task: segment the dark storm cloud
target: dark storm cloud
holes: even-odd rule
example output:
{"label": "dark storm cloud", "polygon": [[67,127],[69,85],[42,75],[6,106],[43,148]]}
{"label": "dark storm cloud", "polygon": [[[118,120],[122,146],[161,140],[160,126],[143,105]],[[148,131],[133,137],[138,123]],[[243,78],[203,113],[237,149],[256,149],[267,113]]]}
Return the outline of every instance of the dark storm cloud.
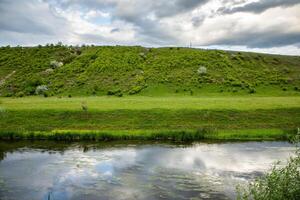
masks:
{"label": "dark storm cloud", "polygon": [[42,0],[45,2],[54,3],[54,4],[63,8],[76,7],[81,7],[89,9],[101,10],[115,6],[117,2],[116,0],[63,0],[65,1],[59,0]]}
{"label": "dark storm cloud", "polygon": [[167,17],[172,16],[192,10],[200,5],[202,5],[208,2],[208,0],[175,0],[173,1],[153,1],[149,3],[151,4],[149,7],[151,11],[155,13],[155,14],[158,18],[163,17]]}
{"label": "dark storm cloud", "polygon": [[110,32],[112,33],[119,32],[120,32],[120,29],[118,28],[113,28],[113,30],[112,28]]}
{"label": "dark storm cloud", "polygon": [[167,45],[176,44],[177,42],[177,38],[173,36],[171,30],[166,29],[163,25],[158,23],[154,20],[146,19],[147,18],[142,18],[139,20],[133,22],[136,26],[137,37],[141,38],[141,39],[153,44],[160,45]]}
{"label": "dark storm cloud", "polygon": [[277,33],[273,31],[265,31],[267,32],[263,32],[259,33],[255,32],[250,33],[248,32],[237,34],[233,34],[227,38],[223,38],[215,42],[214,43],[214,44],[219,45],[241,45],[246,46],[250,48],[264,48],[279,47],[298,44],[299,46],[300,40],[300,32],[296,33]]}
{"label": "dark storm cloud", "polygon": [[202,24],[205,19],[205,17],[203,16],[196,16],[198,17],[193,17],[192,19],[192,23],[194,27],[198,27]]}
{"label": "dark storm cloud", "polygon": [[[219,11],[219,12],[229,14],[239,12],[248,12],[259,13],[263,12],[268,9],[278,7],[287,7],[292,6],[298,4],[300,4],[300,1],[298,0],[260,0],[260,1],[249,3],[242,6],[237,6],[232,8],[224,7],[220,8]],[[237,2],[235,3],[239,4],[242,2]],[[243,4],[246,1],[242,1]]]}
{"label": "dark storm cloud", "polygon": [[158,18],[163,17],[167,17],[176,15],[181,13],[190,11],[200,5],[206,4],[209,0],[160,0],[162,1],[154,0],[84,0],[86,1],[80,0],[67,0],[63,1],[59,0],[43,0],[46,2],[54,3],[64,8],[75,6],[97,10],[102,10],[107,9],[114,10],[118,7],[117,12],[115,12],[116,16],[122,15],[122,10],[127,10],[128,5],[133,8],[129,10],[131,10],[133,15],[141,12],[139,11],[147,11],[142,14],[154,13]]}

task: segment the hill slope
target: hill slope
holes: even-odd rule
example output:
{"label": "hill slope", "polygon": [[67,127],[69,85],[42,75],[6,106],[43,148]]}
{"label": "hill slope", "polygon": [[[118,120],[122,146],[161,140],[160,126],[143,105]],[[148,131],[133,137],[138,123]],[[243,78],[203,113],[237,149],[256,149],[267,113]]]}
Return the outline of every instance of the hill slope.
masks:
{"label": "hill slope", "polygon": [[42,47],[17,47],[13,48],[7,47],[0,48],[0,96],[20,96],[42,94],[46,96],[61,95],[79,96],[96,95],[147,95],[151,96],[172,95],[246,95],[254,93],[264,95],[300,95],[300,56],[285,56],[240,52],[234,52],[215,50],[205,50],[186,48],[151,48],[118,46],[114,47],[78,47],[52,46]]}

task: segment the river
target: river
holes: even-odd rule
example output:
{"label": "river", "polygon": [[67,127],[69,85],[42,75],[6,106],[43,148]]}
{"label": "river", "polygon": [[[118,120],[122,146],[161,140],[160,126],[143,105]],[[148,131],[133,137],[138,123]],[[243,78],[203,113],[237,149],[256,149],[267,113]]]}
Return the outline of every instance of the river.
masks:
{"label": "river", "polygon": [[245,184],[266,172],[274,162],[280,160],[285,161],[293,152],[293,146],[287,142],[237,142],[217,143],[205,142],[189,144],[143,143],[73,143],[51,142],[21,142],[0,142],[0,200],[68,200],[135,199],[236,199],[236,186]]}

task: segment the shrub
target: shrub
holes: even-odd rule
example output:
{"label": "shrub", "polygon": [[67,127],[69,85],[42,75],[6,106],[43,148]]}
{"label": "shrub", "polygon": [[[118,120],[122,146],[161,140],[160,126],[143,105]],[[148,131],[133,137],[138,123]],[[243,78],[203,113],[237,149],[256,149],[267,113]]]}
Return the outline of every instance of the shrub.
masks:
{"label": "shrub", "polygon": [[123,96],[122,91],[119,89],[112,89],[114,90],[109,90],[107,93],[107,95],[111,95],[110,96],[114,95],[119,97]]}
{"label": "shrub", "polygon": [[207,74],[207,68],[203,66],[200,66],[197,71],[199,73],[197,74],[203,75]]}
{"label": "shrub", "polygon": [[290,69],[286,67],[281,70],[285,73],[290,73]]}
{"label": "shrub", "polygon": [[17,97],[21,97],[25,96],[24,92],[21,91],[16,94]]}
{"label": "shrub", "polygon": [[14,95],[12,93],[8,92],[9,93],[5,93],[4,96],[5,97],[12,97]]}
{"label": "shrub", "polygon": [[242,85],[243,84],[239,81],[235,81],[237,80],[234,81],[230,84],[235,87],[241,87]]}
{"label": "shrub", "polygon": [[46,99],[49,95],[49,94],[46,90],[43,94],[43,95]]}
{"label": "shrub", "polygon": [[119,93],[114,96],[122,97],[123,95],[123,93],[121,92]]}
{"label": "shrub", "polygon": [[146,55],[144,52],[140,52],[142,53],[139,53],[139,56],[145,60],[147,56]]}
{"label": "shrub", "polygon": [[35,88],[37,87],[31,86],[26,86],[24,90],[27,95],[34,95],[35,91]]}
{"label": "shrub", "polygon": [[45,70],[45,74],[49,75],[49,74],[53,73],[54,70],[51,68]]}
{"label": "shrub", "polygon": [[71,63],[74,58],[76,58],[76,55],[72,54],[69,55],[62,58],[62,63],[66,64]]}
{"label": "shrub", "polygon": [[37,86],[35,92],[37,95],[41,95],[45,93],[45,92],[49,90],[48,89],[47,85],[39,85],[41,86]]}
{"label": "shrub", "polygon": [[251,94],[256,93],[256,89],[254,88],[249,88],[249,93]]}
{"label": "shrub", "polygon": [[92,61],[93,60],[96,60],[97,59],[97,55],[95,54],[91,56]]}
{"label": "shrub", "polygon": [[57,68],[63,66],[63,63],[61,62],[59,62],[55,60],[54,60],[50,62],[50,66],[54,68]]}
{"label": "shrub", "polygon": [[42,85],[42,81],[40,77],[36,75],[30,79],[26,84],[26,86],[30,86],[35,87],[41,85]]}
{"label": "shrub", "polygon": [[282,167],[279,162],[275,165],[273,167],[269,173],[251,183],[245,188],[238,186],[237,189],[238,195],[238,199],[242,199],[246,200],[250,199],[259,200],[295,200],[300,199],[300,150],[297,146],[296,156],[290,157],[288,161],[286,166]]}
{"label": "shrub", "polygon": [[142,86],[134,86],[129,92],[130,95],[136,94],[140,92],[143,88]]}

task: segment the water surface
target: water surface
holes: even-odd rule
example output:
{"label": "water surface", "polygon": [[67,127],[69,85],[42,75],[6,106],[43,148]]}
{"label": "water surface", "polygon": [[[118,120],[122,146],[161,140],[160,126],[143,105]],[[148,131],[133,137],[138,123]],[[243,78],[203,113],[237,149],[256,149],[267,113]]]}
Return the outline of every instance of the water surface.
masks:
{"label": "water surface", "polygon": [[54,200],[69,199],[75,200],[84,199],[150,199],[235,199],[235,188],[237,184],[244,184],[254,179],[270,168],[271,164],[278,160],[286,160],[293,152],[293,146],[286,142],[255,142],[233,143],[197,143],[186,145],[162,144],[132,144],[100,143],[96,144],[90,143],[74,143],[70,144],[49,142],[18,142],[10,143],[0,142],[0,200],[13,199],[33,200],[48,199]]}

